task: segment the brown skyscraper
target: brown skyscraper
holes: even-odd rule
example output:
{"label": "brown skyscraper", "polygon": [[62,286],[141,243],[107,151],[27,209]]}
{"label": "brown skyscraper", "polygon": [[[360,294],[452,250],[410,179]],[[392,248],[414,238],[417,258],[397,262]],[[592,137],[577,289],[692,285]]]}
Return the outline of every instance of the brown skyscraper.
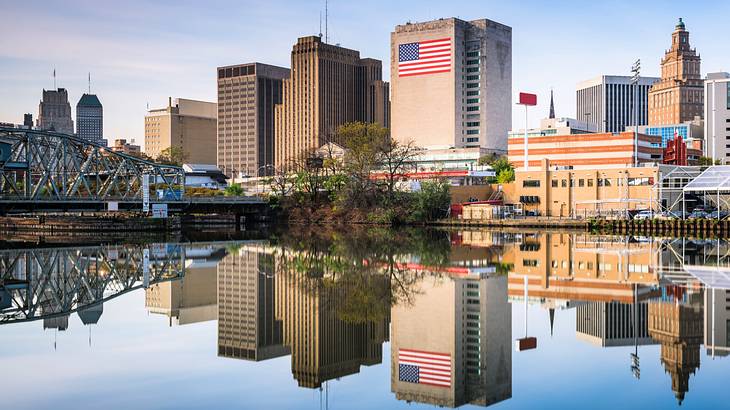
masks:
{"label": "brown skyscraper", "polygon": [[291,56],[291,77],[283,81],[283,103],[275,106],[275,163],[277,167],[282,167],[299,158],[308,150],[317,148],[330,140],[339,125],[353,121],[376,122],[388,127],[389,121],[388,83],[382,81],[382,63],[377,59],[361,59],[358,51],[324,43],[320,37],[309,36],[298,39],[293,48]]}
{"label": "brown skyscraper", "polygon": [[661,62],[661,80],[653,85],[649,92],[648,125],[658,125],[677,124],[687,121],[693,120],[695,116],[703,116],[704,84],[700,74],[700,57],[689,43],[689,34],[681,18],[672,34],[672,46],[666,53]]}
{"label": "brown skyscraper", "polygon": [[289,69],[258,63],[244,64],[217,68],[218,98],[217,164],[226,175],[236,177],[242,174],[252,176],[271,175],[274,162],[274,105],[282,102],[282,80],[289,77]]}

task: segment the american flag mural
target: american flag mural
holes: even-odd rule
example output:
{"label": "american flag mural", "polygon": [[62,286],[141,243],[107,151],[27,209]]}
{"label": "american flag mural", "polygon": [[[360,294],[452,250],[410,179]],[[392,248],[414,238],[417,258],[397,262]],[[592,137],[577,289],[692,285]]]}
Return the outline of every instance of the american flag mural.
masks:
{"label": "american flag mural", "polygon": [[452,60],[451,49],[451,38],[442,38],[411,43],[399,44],[398,75],[400,77],[413,76],[437,73],[442,73],[451,71]]}
{"label": "american flag mural", "polygon": [[399,381],[443,387],[450,387],[452,370],[451,356],[447,354],[406,349],[399,349],[398,354],[398,361]]}

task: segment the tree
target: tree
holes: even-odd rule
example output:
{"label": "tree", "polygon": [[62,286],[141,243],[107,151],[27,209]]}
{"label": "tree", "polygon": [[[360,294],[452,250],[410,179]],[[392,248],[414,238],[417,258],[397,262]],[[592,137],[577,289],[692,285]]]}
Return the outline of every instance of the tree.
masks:
{"label": "tree", "polygon": [[421,188],[415,195],[412,207],[412,216],[414,220],[421,222],[431,221],[445,217],[449,209],[451,202],[449,182],[442,180],[437,180],[435,181],[425,181],[421,184]]}
{"label": "tree", "polygon": [[371,174],[377,167],[379,156],[379,150],[389,138],[389,130],[375,123],[354,122],[345,124],[339,127],[336,134],[336,139],[343,145],[346,150],[344,161],[344,170],[350,179],[346,188],[347,198],[353,206],[370,205],[375,189]]}
{"label": "tree", "polygon": [[186,162],[189,156],[180,146],[171,146],[163,150],[162,150],[156,159],[156,162],[168,165],[182,166],[182,164]]}
{"label": "tree", "polygon": [[239,184],[235,183],[232,184],[226,187],[225,191],[225,195],[228,196],[241,196],[244,194],[244,190]]}
{"label": "tree", "polygon": [[515,179],[515,173],[513,168],[503,168],[497,175],[497,183],[502,184],[508,183],[514,181]]}
{"label": "tree", "polygon": [[407,169],[406,169],[417,154],[419,150],[412,141],[405,144],[400,143],[394,140],[389,139],[380,145],[378,150],[377,161],[378,165],[384,170],[386,179],[386,187],[387,197],[390,201],[393,196],[395,185],[398,179]]}
{"label": "tree", "polygon": [[484,156],[480,157],[478,161],[478,165],[482,166],[485,165],[489,165],[493,162],[498,158],[499,158],[497,154],[495,153],[491,153]]}
{"label": "tree", "polygon": [[506,183],[514,181],[515,175],[513,166],[505,156],[501,156],[495,158],[492,162],[487,165],[491,166],[495,173],[496,177],[494,180],[499,183]]}
{"label": "tree", "polygon": [[703,156],[698,159],[698,165],[703,166],[721,165],[721,161],[719,159],[714,161],[714,163],[713,164],[713,159],[710,157],[707,157]]}

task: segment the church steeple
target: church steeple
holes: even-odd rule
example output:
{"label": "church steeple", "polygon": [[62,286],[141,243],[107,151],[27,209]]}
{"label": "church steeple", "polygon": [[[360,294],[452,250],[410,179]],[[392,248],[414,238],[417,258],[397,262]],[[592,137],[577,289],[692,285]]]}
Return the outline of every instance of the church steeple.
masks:
{"label": "church steeple", "polygon": [[549,117],[550,119],[554,119],[555,117],[554,102],[553,97],[553,91],[551,88],[550,95],[550,104]]}

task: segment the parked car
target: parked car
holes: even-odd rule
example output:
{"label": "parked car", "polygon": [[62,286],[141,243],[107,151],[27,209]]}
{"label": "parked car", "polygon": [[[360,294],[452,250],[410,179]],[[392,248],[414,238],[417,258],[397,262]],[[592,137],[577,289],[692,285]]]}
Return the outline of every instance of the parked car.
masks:
{"label": "parked car", "polygon": [[708,218],[715,219],[724,219],[728,217],[728,213],[729,212],[720,210],[721,211],[716,210],[714,211],[713,211],[708,214]]}
{"label": "parked car", "polygon": [[640,211],[634,215],[633,219],[636,220],[652,219],[654,216],[654,212],[651,210],[642,210]]}
{"label": "parked car", "polygon": [[694,209],[687,217],[690,219],[703,219],[708,218],[709,214],[702,209]]}

